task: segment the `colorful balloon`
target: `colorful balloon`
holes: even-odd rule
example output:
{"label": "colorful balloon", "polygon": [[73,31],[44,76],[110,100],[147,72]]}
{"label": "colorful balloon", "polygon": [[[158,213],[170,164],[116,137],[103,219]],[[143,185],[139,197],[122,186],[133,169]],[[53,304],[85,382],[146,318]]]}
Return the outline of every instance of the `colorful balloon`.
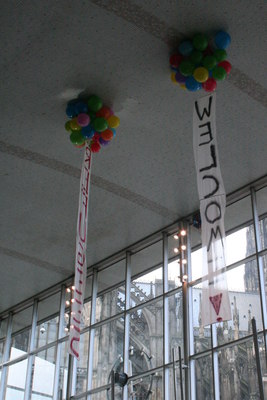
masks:
{"label": "colorful balloon", "polygon": [[93,120],[92,125],[96,132],[101,132],[107,129],[108,127],[108,123],[106,119],[101,117],[97,117]]}
{"label": "colorful balloon", "polygon": [[110,129],[113,133],[113,137],[117,136],[116,135],[116,130],[114,128],[110,128]]}
{"label": "colorful balloon", "polygon": [[92,152],[95,153],[99,152],[101,148],[101,147],[98,141],[92,141],[90,147]]}
{"label": "colorful balloon", "polygon": [[196,65],[198,65],[201,61],[203,57],[203,56],[202,52],[198,50],[194,50],[189,57],[189,60],[195,64]]}
{"label": "colorful balloon", "polygon": [[202,61],[203,66],[209,70],[213,69],[216,65],[217,64],[217,60],[215,56],[211,55],[208,55],[204,57]]}
{"label": "colorful balloon", "polygon": [[214,55],[218,63],[219,62],[226,60],[227,56],[227,54],[225,50],[221,49],[217,49],[214,51]]}
{"label": "colorful balloon", "polygon": [[182,55],[178,54],[173,54],[172,56],[171,54],[169,61],[171,66],[175,67],[179,67],[180,64],[183,59]]}
{"label": "colorful balloon", "polygon": [[217,84],[215,79],[211,78],[209,78],[206,82],[202,83],[202,88],[207,92],[213,92],[216,88]]}
{"label": "colorful balloon", "polygon": [[82,101],[79,101],[74,105],[76,114],[77,115],[81,113],[87,113],[88,109],[88,107],[86,103]]}
{"label": "colorful balloon", "polygon": [[203,51],[207,48],[208,44],[208,42],[207,38],[204,34],[198,33],[193,38],[193,45],[196,50]]}
{"label": "colorful balloon", "polygon": [[217,65],[223,67],[226,71],[227,74],[229,74],[232,68],[232,66],[230,62],[226,60],[221,62]]}
{"label": "colorful balloon", "polygon": [[107,141],[110,141],[113,137],[113,131],[112,133],[111,129],[108,129],[102,132],[101,133],[101,138]]}
{"label": "colorful balloon", "polygon": [[71,121],[67,121],[65,124],[65,127],[66,131],[71,132],[72,131],[71,127],[71,123],[70,125]]}
{"label": "colorful balloon", "polygon": [[70,121],[70,126],[72,131],[77,131],[81,130],[81,126],[79,126],[77,122],[77,118],[76,117],[74,118]]}
{"label": "colorful balloon", "polygon": [[85,143],[85,139],[81,133],[82,132],[77,131],[70,133],[70,139],[73,144],[76,145],[80,146],[84,144]]}
{"label": "colorful balloon", "polygon": [[70,118],[72,118],[76,116],[75,105],[73,104],[68,104],[66,110],[66,115]]}
{"label": "colorful balloon", "polygon": [[179,70],[181,74],[187,77],[188,76],[192,75],[193,72],[195,67],[194,68],[194,64],[191,61],[187,60],[183,60],[185,61],[182,61],[179,67]]}
{"label": "colorful balloon", "polygon": [[85,137],[83,138],[90,139],[94,136],[95,132],[95,131],[91,125],[87,125],[89,126],[83,127],[81,130],[81,134]]}
{"label": "colorful balloon", "polygon": [[225,69],[221,66],[216,66],[212,71],[212,75],[215,80],[223,80],[225,79],[227,74]]}
{"label": "colorful balloon", "polygon": [[91,95],[88,100],[87,102],[89,110],[95,112],[95,113],[101,109],[103,105],[102,102],[102,101],[99,97],[95,95]]}
{"label": "colorful balloon", "polygon": [[97,113],[96,111],[96,117],[102,117],[106,119],[107,119],[112,115],[112,111],[107,106],[103,106]]}
{"label": "colorful balloon", "polygon": [[175,77],[176,75],[175,71],[174,73],[173,71],[171,74],[171,79],[174,84],[175,84],[179,83],[177,82]]}
{"label": "colorful balloon", "polygon": [[178,48],[180,54],[182,54],[184,56],[189,56],[193,50],[193,45],[191,41],[190,40],[186,40],[181,43],[180,44]]}
{"label": "colorful balloon", "polygon": [[223,31],[220,31],[216,33],[214,41],[218,49],[225,49],[229,46],[231,42],[231,38],[229,34],[227,32]]}
{"label": "colorful balloon", "polygon": [[77,124],[82,127],[86,127],[90,122],[90,118],[88,114],[82,113],[77,116]]}
{"label": "colorful balloon", "polygon": [[109,117],[107,121],[108,122],[108,126],[111,128],[116,128],[120,125],[120,121],[119,117],[118,117],[114,115],[113,115]]}
{"label": "colorful balloon", "polygon": [[178,71],[175,75],[175,78],[176,82],[181,83],[179,84],[184,84],[186,80],[186,77],[183,75]]}
{"label": "colorful balloon", "polygon": [[209,72],[206,68],[202,67],[199,67],[194,70],[193,76],[197,82],[203,83],[204,82],[208,80],[209,76]]}
{"label": "colorful balloon", "polygon": [[201,84],[195,80],[193,76],[191,76],[187,78],[185,84],[186,88],[190,91],[197,91],[201,89]]}

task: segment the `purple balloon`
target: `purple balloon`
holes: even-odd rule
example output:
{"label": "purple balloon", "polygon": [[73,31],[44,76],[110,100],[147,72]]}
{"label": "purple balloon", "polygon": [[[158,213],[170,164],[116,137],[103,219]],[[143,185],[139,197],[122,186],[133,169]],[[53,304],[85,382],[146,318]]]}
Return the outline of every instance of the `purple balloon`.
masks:
{"label": "purple balloon", "polygon": [[110,144],[109,143],[109,141],[104,140],[101,136],[99,139],[99,143],[103,146]]}
{"label": "purple balloon", "polygon": [[186,82],[186,77],[183,75],[178,71],[175,75],[175,78],[178,83],[183,84]]}

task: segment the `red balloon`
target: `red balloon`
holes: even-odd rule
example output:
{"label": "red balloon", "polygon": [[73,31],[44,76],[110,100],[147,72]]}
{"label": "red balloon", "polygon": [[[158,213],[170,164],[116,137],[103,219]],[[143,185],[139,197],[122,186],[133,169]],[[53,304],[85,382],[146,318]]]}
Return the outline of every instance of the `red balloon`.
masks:
{"label": "red balloon", "polygon": [[223,67],[225,70],[227,74],[229,74],[231,70],[232,66],[230,62],[226,60],[225,60],[221,62],[217,65]]}
{"label": "red balloon", "polygon": [[112,115],[112,110],[110,110],[107,106],[103,106],[96,114],[96,117],[101,117],[107,119]]}
{"label": "red balloon", "polygon": [[100,143],[96,141],[92,141],[91,144],[91,146],[90,147],[92,152],[95,153],[99,152],[99,151],[101,148],[100,144],[98,144]]}
{"label": "red balloon", "polygon": [[101,137],[99,133],[96,132],[93,137],[94,142],[95,141],[98,141],[100,137]]}
{"label": "red balloon", "polygon": [[183,56],[179,54],[173,54],[172,56],[171,54],[169,61],[171,66],[176,67],[178,67],[183,59]]}
{"label": "red balloon", "polygon": [[217,85],[217,84],[214,78],[209,78],[207,81],[202,83],[202,88],[207,92],[211,92],[215,90]]}
{"label": "red balloon", "polygon": [[103,139],[106,141],[108,141],[112,139],[113,137],[113,131],[110,129],[108,129],[106,130],[102,132],[101,133],[102,140]]}

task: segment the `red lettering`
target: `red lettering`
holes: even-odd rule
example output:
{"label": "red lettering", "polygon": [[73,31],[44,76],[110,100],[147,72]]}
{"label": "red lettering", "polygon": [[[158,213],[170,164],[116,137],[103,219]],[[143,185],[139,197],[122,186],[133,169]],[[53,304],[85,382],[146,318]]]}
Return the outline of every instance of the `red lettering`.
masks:
{"label": "red lettering", "polygon": [[73,348],[73,344],[75,340],[76,341],[79,342],[80,340],[81,339],[77,337],[73,337],[70,342],[70,348],[73,353],[77,359],[78,357],[79,359],[79,353]]}

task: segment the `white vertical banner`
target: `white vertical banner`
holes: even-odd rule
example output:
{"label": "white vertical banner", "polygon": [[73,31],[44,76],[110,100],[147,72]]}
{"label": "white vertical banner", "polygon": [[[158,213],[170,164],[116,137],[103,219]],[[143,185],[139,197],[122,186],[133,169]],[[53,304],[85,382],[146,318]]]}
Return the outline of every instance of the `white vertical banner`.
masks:
{"label": "white vertical banner", "polygon": [[225,239],[224,218],[226,203],[225,191],[220,169],[216,133],[216,121],[215,117],[216,97],[215,93],[195,101],[193,116],[193,135],[194,151],[200,206],[202,233],[203,270],[202,289],[202,323],[204,326],[213,323],[232,319],[227,283],[225,257]]}
{"label": "white vertical banner", "polygon": [[88,216],[89,196],[92,156],[91,151],[87,142],[86,144],[81,172],[80,185],[79,204],[77,224],[76,243],[75,268],[74,291],[71,306],[70,326],[69,345],[69,353],[73,356],[79,359],[80,324],[82,315],[87,268],[86,258],[87,236]]}

